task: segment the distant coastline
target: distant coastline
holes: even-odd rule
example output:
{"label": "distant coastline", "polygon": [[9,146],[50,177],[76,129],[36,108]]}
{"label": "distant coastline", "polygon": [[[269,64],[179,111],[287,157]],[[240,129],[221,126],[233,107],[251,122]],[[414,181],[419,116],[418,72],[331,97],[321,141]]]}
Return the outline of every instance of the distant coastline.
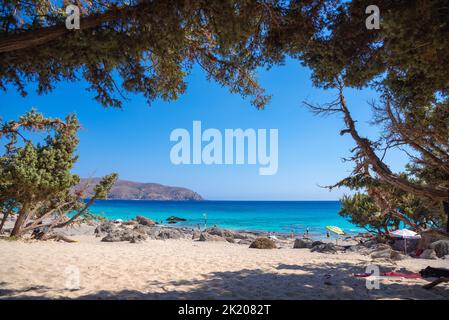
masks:
{"label": "distant coastline", "polygon": [[[187,188],[162,185],[157,183],[144,183],[125,180],[117,180],[113,187],[111,189],[108,195],[108,200],[140,200],[163,201],[204,201],[203,197],[197,193]],[[93,194],[94,185],[99,182],[101,178],[83,178],[77,186],[76,189],[81,189],[86,188],[86,197],[90,198]]]}

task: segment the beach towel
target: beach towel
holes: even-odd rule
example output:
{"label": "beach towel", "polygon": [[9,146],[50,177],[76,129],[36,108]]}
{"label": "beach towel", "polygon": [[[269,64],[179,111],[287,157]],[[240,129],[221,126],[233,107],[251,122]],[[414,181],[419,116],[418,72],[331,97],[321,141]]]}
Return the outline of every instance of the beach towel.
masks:
{"label": "beach towel", "polygon": [[[380,276],[385,277],[397,277],[413,279],[420,279],[423,277],[418,273],[413,273],[409,274],[393,272],[388,272],[384,273],[381,273]],[[373,276],[372,274],[364,273],[360,274],[354,274],[354,277],[359,277],[361,278]]]}
{"label": "beach towel", "polygon": [[403,278],[418,279],[422,278],[422,276],[418,273],[413,273],[409,274],[393,272],[385,272],[387,273],[383,273],[382,276],[387,277],[399,277]]}

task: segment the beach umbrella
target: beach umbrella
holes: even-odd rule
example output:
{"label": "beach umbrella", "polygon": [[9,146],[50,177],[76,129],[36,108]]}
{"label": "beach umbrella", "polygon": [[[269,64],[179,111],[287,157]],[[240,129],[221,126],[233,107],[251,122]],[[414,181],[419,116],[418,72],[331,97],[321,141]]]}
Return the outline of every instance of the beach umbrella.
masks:
{"label": "beach umbrella", "polygon": [[390,233],[390,235],[396,238],[400,238],[404,239],[404,249],[406,255],[407,253],[407,239],[419,239],[422,237],[415,232],[407,229],[399,229]]}
{"label": "beach umbrella", "polygon": [[412,239],[419,239],[420,237],[417,233],[408,229],[397,229],[389,234],[395,237],[399,237]]}
{"label": "beach umbrella", "polygon": [[345,233],[341,228],[334,226],[326,226],[326,229],[338,235],[344,235]]}
{"label": "beach umbrella", "polygon": [[[345,233],[341,228],[334,226],[326,226],[326,229],[340,236],[343,235],[345,235]],[[336,243],[337,245],[338,243],[338,238],[337,236]]]}

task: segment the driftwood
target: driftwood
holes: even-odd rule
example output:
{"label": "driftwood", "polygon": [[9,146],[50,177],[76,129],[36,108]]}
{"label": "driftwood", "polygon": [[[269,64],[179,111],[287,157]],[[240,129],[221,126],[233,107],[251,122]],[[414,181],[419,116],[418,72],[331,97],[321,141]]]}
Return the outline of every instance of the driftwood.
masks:
{"label": "driftwood", "polygon": [[48,240],[62,241],[70,243],[74,243],[78,241],[69,238],[63,235],[55,233],[48,233],[48,228],[43,227],[45,228],[43,228],[39,230],[35,230],[35,232],[33,232],[32,236],[34,239],[47,241]]}
{"label": "driftwood", "polygon": [[51,234],[53,235],[49,235],[45,236],[43,240],[49,240],[62,241],[70,243],[75,243],[78,241],[69,238],[63,235],[57,234]]}
{"label": "driftwood", "polygon": [[423,288],[428,290],[431,289],[436,286],[442,283],[444,283],[449,282],[449,278],[443,277],[438,279],[428,284],[423,286]]}

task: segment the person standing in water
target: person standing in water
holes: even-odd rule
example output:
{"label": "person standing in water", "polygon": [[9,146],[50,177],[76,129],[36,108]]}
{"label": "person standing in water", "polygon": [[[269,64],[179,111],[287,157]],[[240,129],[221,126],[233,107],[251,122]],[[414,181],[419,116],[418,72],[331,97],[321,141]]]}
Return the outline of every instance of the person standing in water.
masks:
{"label": "person standing in water", "polygon": [[326,231],[326,235],[329,240],[330,237],[330,232],[328,231]]}

